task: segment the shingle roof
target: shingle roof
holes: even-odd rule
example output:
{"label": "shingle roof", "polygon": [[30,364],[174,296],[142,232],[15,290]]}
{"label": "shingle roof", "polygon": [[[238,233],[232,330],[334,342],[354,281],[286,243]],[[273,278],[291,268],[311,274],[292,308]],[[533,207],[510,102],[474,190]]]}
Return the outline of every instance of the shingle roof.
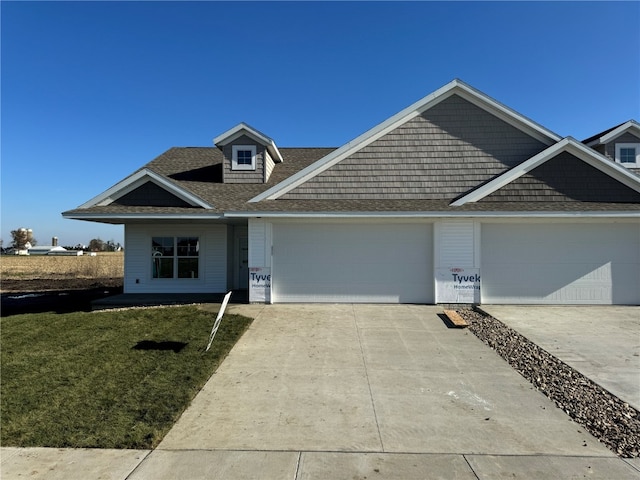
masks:
{"label": "shingle roof", "polygon": [[[159,174],[214,206],[213,211],[199,209],[179,208],[180,213],[189,210],[210,214],[214,212],[221,213],[228,210],[238,210],[250,199],[331,152],[336,148],[280,148],[284,161],[275,166],[268,182],[263,184],[222,184],[222,152],[216,147],[173,147],[138,169],[134,174],[145,169]],[[106,207],[79,208],[65,212],[63,214],[86,213],[93,211],[121,213],[126,212],[142,212],[171,213],[173,207],[152,207],[110,205]]]}
{"label": "shingle roof", "polygon": [[343,199],[321,200],[281,199],[248,203],[250,199],[331,152],[334,148],[280,148],[285,162],[276,165],[268,182],[264,184],[222,184],[222,153],[215,147],[173,147],[142,167],[163,176],[214,206],[213,210],[196,207],[161,207],[112,205],[69,210],[64,215],[100,216],[109,215],[125,217],[135,215],[188,215],[194,217],[230,214],[242,212],[283,213],[288,212],[316,214],[321,213],[362,213],[426,212],[459,214],[463,212],[614,212],[640,212],[640,203],[603,203],[571,201],[552,201],[546,202],[534,201],[486,201],[455,207],[450,207],[450,200],[388,199]]}

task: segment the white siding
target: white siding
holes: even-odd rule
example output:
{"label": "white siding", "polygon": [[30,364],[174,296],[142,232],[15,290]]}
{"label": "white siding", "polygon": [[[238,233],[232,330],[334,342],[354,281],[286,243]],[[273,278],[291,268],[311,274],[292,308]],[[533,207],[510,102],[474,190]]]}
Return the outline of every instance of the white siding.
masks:
{"label": "white siding", "polygon": [[249,267],[270,267],[270,249],[271,245],[269,233],[272,225],[261,219],[249,219],[248,225],[249,247]]}
{"label": "white siding", "polygon": [[297,223],[277,223],[273,225],[273,244],[272,289],[274,302],[351,302],[392,303],[433,303],[433,258],[432,225],[423,223],[408,224],[388,223],[383,224],[365,223]]}
{"label": "white siding", "polygon": [[442,222],[437,224],[436,261],[436,266],[441,268],[454,267],[477,267],[475,240],[475,233],[476,227],[474,222]]}
{"label": "white siding", "polygon": [[482,224],[482,303],[562,304],[640,304],[640,226],[636,223],[517,224]]}
{"label": "white siding", "polygon": [[265,150],[265,175],[264,182],[266,183],[269,179],[275,165],[275,164],[272,158],[269,154],[267,150]]}
{"label": "white siding", "polygon": [[[186,224],[181,225],[173,224],[161,225],[134,224],[125,226],[125,270],[124,293],[210,293],[225,292],[227,285],[227,226],[221,225]],[[199,279],[152,279],[151,264],[151,238],[155,236],[199,236],[200,250]]]}
{"label": "white siding", "polygon": [[477,281],[464,280],[464,283],[456,281],[454,274],[467,278],[472,278],[479,273],[480,259],[480,250],[479,246],[480,236],[480,223],[472,221],[440,221],[435,224],[435,269],[436,303],[480,303],[479,285]]}

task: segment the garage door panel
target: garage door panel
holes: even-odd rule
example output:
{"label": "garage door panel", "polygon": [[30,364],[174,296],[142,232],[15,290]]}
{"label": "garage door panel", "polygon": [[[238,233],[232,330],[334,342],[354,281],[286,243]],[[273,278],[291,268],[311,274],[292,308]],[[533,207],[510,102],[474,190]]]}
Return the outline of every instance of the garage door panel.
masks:
{"label": "garage door panel", "polygon": [[638,304],[640,300],[640,226],[632,224],[515,225],[505,224],[483,224],[482,229],[482,302],[487,303],[576,304]]}
{"label": "garage door panel", "polygon": [[362,302],[385,303],[433,303],[432,254],[432,227],[426,224],[275,224],[274,229],[273,283],[274,302]]}

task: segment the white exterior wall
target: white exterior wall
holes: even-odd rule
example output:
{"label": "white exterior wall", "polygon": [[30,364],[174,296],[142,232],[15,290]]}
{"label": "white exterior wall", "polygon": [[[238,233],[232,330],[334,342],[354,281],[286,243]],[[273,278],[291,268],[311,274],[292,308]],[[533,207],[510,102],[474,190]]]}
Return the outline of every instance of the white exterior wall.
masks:
{"label": "white exterior wall", "polygon": [[[227,283],[227,227],[222,225],[188,224],[135,224],[125,225],[125,266],[124,293],[220,293],[226,291]],[[198,236],[200,241],[199,264],[199,279],[158,279],[152,278],[151,247],[151,238],[156,236]]]}

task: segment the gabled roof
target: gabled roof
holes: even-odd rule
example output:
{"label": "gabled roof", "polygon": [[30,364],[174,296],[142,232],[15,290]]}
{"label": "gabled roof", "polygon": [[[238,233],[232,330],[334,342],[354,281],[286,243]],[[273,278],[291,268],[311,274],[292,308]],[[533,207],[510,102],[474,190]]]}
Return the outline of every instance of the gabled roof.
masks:
{"label": "gabled roof", "polygon": [[571,137],[567,137],[522,163],[500,175],[489,182],[452,202],[450,206],[461,206],[471,202],[476,202],[496,191],[563,152],[567,152],[606,174],[635,191],[640,192],[640,178],[625,168],[615,163],[581,143]]}
{"label": "gabled roof", "polygon": [[79,209],[83,209],[98,206],[105,206],[110,204],[119,198],[134,190],[147,182],[152,182],[168,192],[195,207],[199,207],[209,209],[213,208],[213,206],[194,194],[166,178],[148,169],[144,168],[119,182],[104,192],[78,207]]}
{"label": "gabled roof", "polygon": [[561,137],[463,82],[456,79],[406,108],[303,170],[252,199],[251,202],[276,199],[378,139],[408,121],[414,118],[453,95],[457,95],[501,119],[516,128],[525,132],[545,144],[550,145],[560,140]]}
{"label": "gabled roof", "polygon": [[[266,189],[282,181],[298,171],[328,154],[336,148],[281,148],[285,161],[278,164],[266,184],[222,183],[222,172],[223,154],[217,147],[173,147],[149,162],[133,174],[101,194],[77,208],[63,212],[63,218],[84,220],[115,224],[134,221],[143,221],[159,219],[221,219],[226,211],[247,210],[252,206],[247,201]],[[154,178],[163,184],[172,186],[170,193],[176,193],[176,189],[187,192],[211,208],[203,208],[201,203],[190,207],[124,205],[114,201],[143,185],[146,178]],[[137,184],[136,179],[143,179]]]}
{"label": "gabled roof", "polygon": [[[563,139],[532,121],[458,80],[454,80],[340,148],[282,148],[273,158],[285,158],[274,167],[267,183],[223,183],[224,152],[220,149],[245,135],[267,148],[275,148],[273,140],[243,122],[214,139],[218,147],[175,147],[168,150],[111,188],[77,208],[63,213],[63,217],[108,223],[128,223],[154,221],[212,220],[226,222],[234,218],[269,216],[296,217],[484,217],[533,216],[550,217],[585,216],[640,217],[640,177],[570,137]],[[381,188],[382,194],[374,198],[364,195],[350,197],[335,192],[333,177],[362,178],[353,166],[361,167],[361,159],[371,159],[371,165],[384,167],[379,176],[381,184],[393,177],[392,160],[398,159],[397,183],[415,181],[415,171],[404,172],[414,144],[392,144],[388,137],[401,134],[430,136],[429,130],[441,117],[456,124],[459,115],[470,123],[449,135],[448,123],[439,123],[445,133],[445,155],[439,148],[440,134],[433,143],[419,140],[427,155],[415,163],[435,178],[454,179],[457,188],[444,191],[439,182],[428,199],[421,191],[418,196],[390,196],[386,185]],[[599,135],[604,138],[638,128],[638,122],[630,121]],[[315,192],[300,192],[315,183],[330,183],[326,199]],[[508,131],[507,140],[517,138],[517,156],[501,134]],[[391,143],[397,156],[377,155]],[[613,195],[593,194],[593,184],[603,191],[612,191]],[[451,158],[459,169],[431,168],[440,164],[448,168]],[[478,140],[495,138],[496,142],[483,143]],[[470,131],[472,143],[464,143]],[[345,189],[355,189],[347,180]],[[374,178],[372,189],[379,188]],[[436,158],[431,164],[424,158]],[[303,183],[303,187],[288,194]]]}
{"label": "gabled roof", "polygon": [[583,143],[590,147],[608,143],[614,140],[618,137],[628,132],[640,137],[640,124],[633,119],[609,129],[583,140]]}
{"label": "gabled roof", "polygon": [[244,135],[246,135],[266,147],[269,153],[275,162],[282,162],[283,158],[278,149],[273,139],[272,139],[256,129],[243,122],[242,122],[214,138],[213,142],[216,146],[221,147],[239,138]]}

